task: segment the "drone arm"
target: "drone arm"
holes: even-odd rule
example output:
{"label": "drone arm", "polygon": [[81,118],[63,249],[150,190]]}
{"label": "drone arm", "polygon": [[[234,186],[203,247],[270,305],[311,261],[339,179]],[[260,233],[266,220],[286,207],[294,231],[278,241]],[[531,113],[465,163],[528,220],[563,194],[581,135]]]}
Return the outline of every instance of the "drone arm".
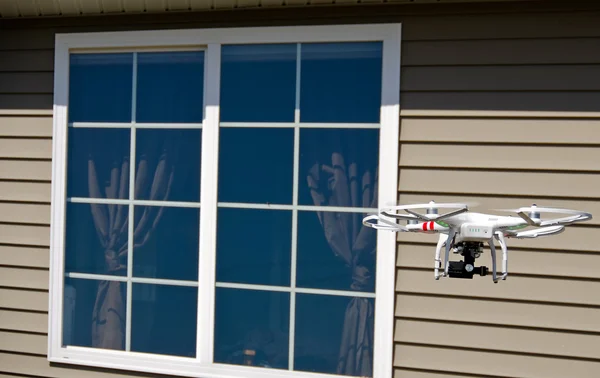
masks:
{"label": "drone arm", "polygon": [[468,211],[468,208],[466,207],[453,211],[449,212],[440,216],[434,219],[437,221],[445,219]]}
{"label": "drone arm", "polygon": [[591,214],[585,213],[581,214],[571,216],[546,221],[542,221],[539,226],[550,226],[566,224],[574,223],[575,222],[584,220],[588,220],[592,218]]}

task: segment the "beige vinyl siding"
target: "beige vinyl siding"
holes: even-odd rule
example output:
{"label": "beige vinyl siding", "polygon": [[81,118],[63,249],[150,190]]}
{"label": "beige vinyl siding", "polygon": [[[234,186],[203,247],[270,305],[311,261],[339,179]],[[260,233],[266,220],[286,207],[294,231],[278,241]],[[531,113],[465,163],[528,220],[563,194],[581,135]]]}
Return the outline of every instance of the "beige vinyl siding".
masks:
{"label": "beige vinyl siding", "polygon": [[[51,365],[46,361],[51,164],[53,44],[55,31],[87,31],[187,27],[308,23],[403,22],[401,116],[398,197],[401,202],[456,201],[479,204],[476,210],[512,208],[533,203],[591,210],[597,218],[583,226],[576,226],[555,237],[536,240],[509,240],[509,279],[494,286],[489,276],[466,280],[434,280],[432,268],[435,236],[399,234],[398,241],[394,342],[394,378],[519,377],[530,378],[597,377],[600,365],[600,248],[596,241],[600,226],[600,106],[600,12],[500,12],[440,15],[433,11],[404,16],[397,6],[347,8],[284,11],[265,10],[255,13],[216,13],[194,16],[171,15],[136,18],[137,24],[112,17],[68,21],[27,21],[30,29],[7,29],[0,31],[0,378],[11,376],[109,378],[134,374]],[[454,13],[471,11],[468,5],[456,5]],[[488,254],[480,260],[490,267]]]}

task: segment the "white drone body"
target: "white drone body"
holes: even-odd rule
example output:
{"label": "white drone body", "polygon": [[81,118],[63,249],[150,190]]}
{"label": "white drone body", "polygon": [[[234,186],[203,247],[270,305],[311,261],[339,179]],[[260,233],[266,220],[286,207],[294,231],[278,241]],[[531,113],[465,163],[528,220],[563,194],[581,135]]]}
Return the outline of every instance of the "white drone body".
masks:
{"label": "white drone body", "polygon": [[[485,276],[488,271],[487,267],[474,267],[474,261],[482,254],[484,242],[489,245],[492,259],[492,278],[494,283],[507,278],[508,272],[508,252],[505,238],[533,238],[558,234],[564,231],[566,225],[592,219],[591,213],[574,210],[533,206],[501,211],[514,211],[519,216],[502,216],[469,212],[467,204],[457,203],[436,203],[432,201],[427,204],[396,206],[380,209],[378,215],[369,215],[363,219],[363,224],[376,229],[397,232],[413,232],[429,234],[439,234],[434,261],[434,277],[437,281],[441,277],[463,278],[472,279],[475,273]],[[498,240],[502,250],[502,274],[498,276],[496,265],[496,252],[494,239]],[[548,220],[541,220],[540,213],[551,213],[566,214],[566,216]],[[451,249],[454,253],[464,255],[464,261],[454,262],[449,261]],[[444,214],[437,213],[440,208],[454,209]],[[445,247],[444,264],[441,260],[441,251]],[[426,215],[415,211],[419,209],[426,209]],[[398,219],[407,221],[406,225],[398,224]],[[533,229],[524,230],[529,227]]]}

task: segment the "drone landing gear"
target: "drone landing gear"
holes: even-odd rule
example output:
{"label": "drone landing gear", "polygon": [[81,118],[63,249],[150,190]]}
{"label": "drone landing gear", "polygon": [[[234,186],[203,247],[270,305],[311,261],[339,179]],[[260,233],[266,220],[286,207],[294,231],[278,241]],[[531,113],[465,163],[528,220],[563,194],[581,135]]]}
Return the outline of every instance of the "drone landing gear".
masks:
{"label": "drone landing gear", "polygon": [[[436,248],[434,277],[437,281],[441,277],[445,277],[467,279],[473,279],[475,274],[482,276],[488,275],[489,271],[488,267],[484,266],[475,267],[475,261],[481,254],[483,250],[483,242],[475,241],[465,241],[454,244],[454,233],[450,231],[450,235],[441,234]],[[506,280],[507,275],[508,251],[502,232],[497,232],[488,242],[491,251],[492,267],[492,278],[494,283],[498,283],[499,280]],[[498,240],[503,253],[502,268],[502,275],[497,276],[496,252],[494,238]],[[449,261],[449,255],[451,248],[454,253],[462,255],[465,261]],[[445,262],[444,273],[439,273],[442,268],[441,251],[445,245]]]}

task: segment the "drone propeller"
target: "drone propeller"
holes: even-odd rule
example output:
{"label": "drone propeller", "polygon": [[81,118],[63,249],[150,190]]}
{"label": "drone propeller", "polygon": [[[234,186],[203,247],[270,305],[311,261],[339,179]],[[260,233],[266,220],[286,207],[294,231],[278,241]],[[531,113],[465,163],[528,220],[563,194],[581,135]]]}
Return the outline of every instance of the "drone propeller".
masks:
{"label": "drone propeller", "polygon": [[[564,225],[592,219],[592,214],[585,212],[576,210],[557,208],[539,207],[534,204],[530,207],[523,207],[516,209],[497,209],[501,211],[515,212],[531,226],[542,227],[560,225]],[[547,220],[542,220],[540,216],[541,213],[570,214],[570,216],[563,217]]]}
{"label": "drone propeller", "polygon": [[[384,215],[392,218],[408,220],[416,220],[429,221],[433,219],[440,220],[468,211],[468,205],[463,203],[436,203],[432,201],[426,204],[417,204],[393,206],[384,209],[380,212]],[[438,209],[457,209],[444,214],[438,216]],[[427,212],[426,216],[413,210],[426,209]],[[394,211],[404,210],[408,214],[399,214]]]}
{"label": "drone propeller", "polygon": [[[362,221],[363,225],[379,230],[396,231],[409,231],[407,228],[399,224],[383,219],[377,215],[370,215],[365,217]],[[374,223],[371,221],[377,221]]]}
{"label": "drone propeller", "polygon": [[551,226],[533,229],[525,231],[519,232],[512,232],[507,236],[520,239],[527,238],[536,238],[542,236],[546,236],[553,235],[561,233],[565,230],[565,226],[561,225],[556,226]]}

